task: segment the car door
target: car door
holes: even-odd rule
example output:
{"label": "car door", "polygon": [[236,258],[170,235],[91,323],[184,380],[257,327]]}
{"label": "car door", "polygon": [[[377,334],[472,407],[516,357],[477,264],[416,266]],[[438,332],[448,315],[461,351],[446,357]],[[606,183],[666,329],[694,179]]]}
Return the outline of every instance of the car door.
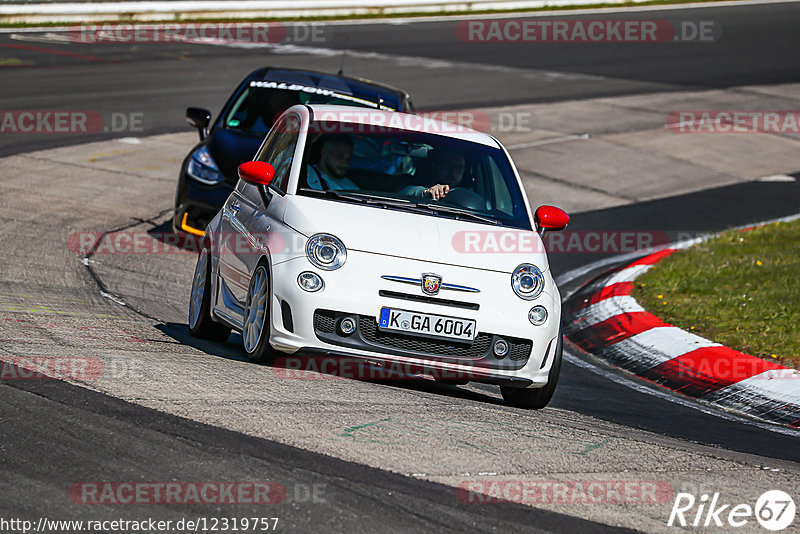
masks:
{"label": "car door", "polygon": [[243,221],[248,209],[248,205],[242,193],[247,184],[240,179],[234,190],[223,205],[220,225],[218,270],[221,283],[217,298],[217,307],[237,322],[241,322],[243,315],[243,309],[250,278],[250,274],[246,268],[246,264],[241,261],[242,256],[241,252],[245,242],[247,233]]}
{"label": "car door", "polygon": [[[224,205],[221,221],[221,228],[224,236],[220,250],[220,274],[224,282],[221,294],[222,304],[241,321],[250,278],[260,259],[267,254],[268,243],[282,241],[271,239],[270,234],[276,231],[283,212],[283,200],[288,184],[290,172],[297,148],[298,130],[299,117],[287,114],[273,128],[256,159],[273,164],[275,175],[269,187],[256,185],[239,180],[235,189]],[[287,129],[287,121],[293,126]]]}

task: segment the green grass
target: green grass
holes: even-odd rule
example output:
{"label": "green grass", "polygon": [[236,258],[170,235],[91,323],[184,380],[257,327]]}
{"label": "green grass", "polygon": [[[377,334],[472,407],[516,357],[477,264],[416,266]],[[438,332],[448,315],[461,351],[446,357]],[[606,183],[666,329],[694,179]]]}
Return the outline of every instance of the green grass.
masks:
{"label": "green grass", "polygon": [[483,14],[490,15],[524,13],[604,8],[610,8],[673,5],[717,2],[721,0],[652,0],[641,2],[605,3],[599,0],[597,4],[569,6],[550,6],[538,8],[499,10],[445,11],[437,12],[383,13],[378,10],[372,13],[355,15],[294,17],[260,18],[223,18],[219,17],[199,18],[188,17],[177,14],[175,20],[163,21],[140,20],[131,15],[121,14],[119,18],[97,22],[93,21],[84,23],[59,21],[39,23],[11,22],[0,20],[0,28],[52,27],[59,26],[78,26],[82,24],[96,25],[120,23],[136,23],[143,24],[158,23],[162,24],[179,22],[183,23],[194,22],[267,22],[318,21],[350,20],[447,16],[479,15]]}
{"label": "green grass", "polygon": [[647,310],[669,323],[742,352],[800,369],[800,220],[787,223],[777,223],[747,231],[727,231],[715,238],[669,256],[636,280],[633,295]]}

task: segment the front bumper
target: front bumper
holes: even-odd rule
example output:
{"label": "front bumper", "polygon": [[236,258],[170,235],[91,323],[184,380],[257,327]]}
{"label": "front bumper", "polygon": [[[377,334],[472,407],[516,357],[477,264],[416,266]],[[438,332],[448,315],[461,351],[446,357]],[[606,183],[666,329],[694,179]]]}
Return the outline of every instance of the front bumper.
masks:
{"label": "front bumper", "polygon": [[[554,359],[560,322],[560,297],[549,272],[545,271],[546,289],[536,300],[526,301],[515,296],[510,285],[510,274],[371,254],[349,250],[347,263],[341,269],[326,272],[315,269],[304,256],[272,265],[272,346],[281,352],[342,355],[456,373],[471,380],[494,383],[511,383],[518,386],[541,387],[547,383],[549,370]],[[429,339],[380,331],[375,323],[381,306],[475,320],[478,334],[472,344]],[[436,297],[419,299],[424,296],[420,288],[382,279],[380,275],[417,276],[425,272],[437,272],[448,282],[478,288],[481,293],[466,293],[442,290]],[[314,272],[324,280],[325,288],[313,294],[302,290],[296,282],[298,275],[305,271]],[[546,306],[549,316],[544,325],[535,328],[528,320],[528,310],[537,304]],[[336,324],[345,315],[355,317],[359,326],[352,335],[342,335]],[[492,346],[500,337],[510,344],[509,354],[499,359],[493,355]]]}
{"label": "front bumper", "polygon": [[201,184],[188,177],[184,169],[180,176],[176,193],[173,221],[173,227],[176,232],[181,231],[197,235],[203,235],[208,224],[222,207],[235,186],[225,181],[215,185],[207,185]]}

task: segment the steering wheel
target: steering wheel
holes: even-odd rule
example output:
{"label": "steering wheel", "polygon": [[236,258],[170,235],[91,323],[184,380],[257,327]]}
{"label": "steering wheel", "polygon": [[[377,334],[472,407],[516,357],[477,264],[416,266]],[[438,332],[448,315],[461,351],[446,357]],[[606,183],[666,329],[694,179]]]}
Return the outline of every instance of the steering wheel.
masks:
{"label": "steering wheel", "polygon": [[484,198],[473,191],[463,187],[457,187],[450,190],[443,200],[448,203],[469,209],[479,211],[485,211],[486,207]]}

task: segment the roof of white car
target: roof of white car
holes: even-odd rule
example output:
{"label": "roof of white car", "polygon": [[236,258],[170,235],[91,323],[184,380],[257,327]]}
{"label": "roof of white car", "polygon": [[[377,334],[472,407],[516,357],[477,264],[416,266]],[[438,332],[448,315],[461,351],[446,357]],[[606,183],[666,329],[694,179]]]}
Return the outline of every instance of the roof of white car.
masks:
{"label": "roof of white car", "polygon": [[[429,116],[387,111],[369,108],[333,105],[310,104],[306,106],[312,110],[314,121],[324,121],[358,124],[370,126],[401,129],[416,132],[429,133],[482,144],[488,146],[499,148],[499,144],[495,139],[488,135],[459,124],[438,120]],[[467,121],[471,117],[461,112],[452,112],[454,117]],[[447,112],[439,114],[447,118]]]}

